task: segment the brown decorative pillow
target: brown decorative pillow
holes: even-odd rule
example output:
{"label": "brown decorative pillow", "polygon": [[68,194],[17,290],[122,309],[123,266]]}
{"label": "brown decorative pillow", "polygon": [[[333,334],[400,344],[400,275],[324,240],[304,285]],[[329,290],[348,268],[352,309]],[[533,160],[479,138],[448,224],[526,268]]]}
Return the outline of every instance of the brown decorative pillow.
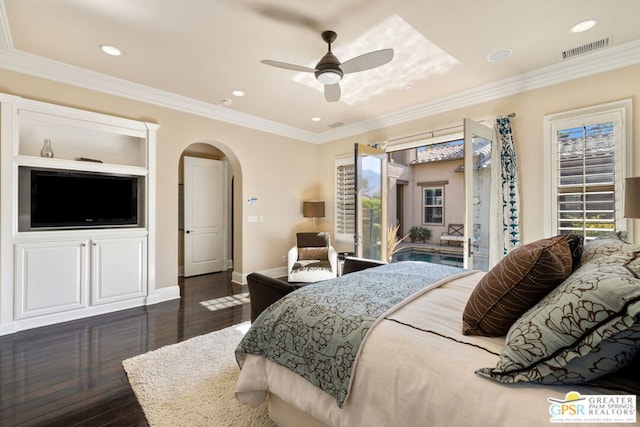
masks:
{"label": "brown decorative pillow", "polygon": [[328,260],[328,247],[304,247],[302,248],[298,248],[298,260]]}
{"label": "brown decorative pillow", "polygon": [[568,236],[558,236],[540,240],[517,248],[512,251],[483,277],[475,288],[466,305],[463,315],[463,331],[464,335],[504,336],[516,320],[568,277],[572,271],[573,260]]}
{"label": "brown decorative pillow", "polygon": [[582,256],[584,244],[584,240],[582,236],[577,235],[573,234],[569,234],[565,236],[567,239],[572,258],[572,272],[578,269],[581,265]]}
{"label": "brown decorative pillow", "polygon": [[296,245],[298,248],[305,247],[322,247],[330,245],[330,236],[328,232],[301,232],[296,234]]}

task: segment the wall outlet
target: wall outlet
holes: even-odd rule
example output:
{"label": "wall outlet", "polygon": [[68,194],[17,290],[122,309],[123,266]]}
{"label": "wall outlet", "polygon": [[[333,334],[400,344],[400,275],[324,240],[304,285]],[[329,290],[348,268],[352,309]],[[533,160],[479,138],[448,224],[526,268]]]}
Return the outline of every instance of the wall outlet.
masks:
{"label": "wall outlet", "polygon": [[282,257],[282,262],[285,263],[287,262],[287,257],[288,256],[284,255]]}

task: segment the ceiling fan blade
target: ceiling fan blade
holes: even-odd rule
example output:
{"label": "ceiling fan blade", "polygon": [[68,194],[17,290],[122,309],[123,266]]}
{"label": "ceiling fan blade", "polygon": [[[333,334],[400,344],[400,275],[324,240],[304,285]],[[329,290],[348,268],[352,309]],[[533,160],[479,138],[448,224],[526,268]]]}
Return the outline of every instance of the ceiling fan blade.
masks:
{"label": "ceiling fan blade", "polygon": [[277,61],[267,60],[262,60],[261,63],[272,66],[280,68],[294,71],[305,72],[309,72],[314,73],[315,69],[298,65],[281,62]]}
{"label": "ceiling fan blade", "polygon": [[376,51],[370,52],[353,58],[339,65],[343,72],[345,74],[363,71],[383,65],[389,62],[393,59],[394,53],[393,49],[384,49]]}
{"label": "ceiling fan blade", "polygon": [[257,4],[252,7],[258,14],[278,22],[290,25],[298,26],[311,29],[314,31],[321,31],[323,27],[320,22],[310,16],[295,11],[288,8],[265,4]]}
{"label": "ceiling fan blade", "polygon": [[336,102],[340,100],[341,93],[341,89],[339,84],[337,83],[335,84],[326,84],[324,87],[324,92],[326,101],[331,102]]}

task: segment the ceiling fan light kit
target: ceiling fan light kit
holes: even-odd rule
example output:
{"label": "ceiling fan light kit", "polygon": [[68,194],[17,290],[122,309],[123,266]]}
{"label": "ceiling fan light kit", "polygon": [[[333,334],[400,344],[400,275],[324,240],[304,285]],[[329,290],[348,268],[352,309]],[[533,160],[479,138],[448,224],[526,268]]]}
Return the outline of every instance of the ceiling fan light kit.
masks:
{"label": "ceiling fan light kit", "polygon": [[269,60],[260,61],[264,64],[293,71],[306,72],[313,72],[317,80],[324,85],[325,99],[329,102],[334,102],[339,101],[341,93],[339,83],[345,74],[353,73],[363,71],[381,66],[391,61],[393,57],[393,49],[384,49],[363,54],[342,63],[338,59],[331,51],[331,45],[338,35],[333,31],[325,31],[321,34],[323,39],[328,45],[328,51],[315,66],[315,69],[298,65]]}
{"label": "ceiling fan light kit", "polygon": [[340,69],[336,70],[329,69],[325,70],[319,70],[314,73],[318,81],[324,84],[335,84],[342,80],[343,74]]}

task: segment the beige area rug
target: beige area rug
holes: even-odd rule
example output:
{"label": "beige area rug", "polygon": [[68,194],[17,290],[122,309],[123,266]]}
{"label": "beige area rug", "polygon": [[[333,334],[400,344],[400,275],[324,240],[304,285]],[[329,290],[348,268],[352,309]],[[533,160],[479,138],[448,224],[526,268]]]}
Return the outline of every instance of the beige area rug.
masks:
{"label": "beige area rug", "polygon": [[268,417],[266,403],[258,408],[252,408],[238,402],[234,395],[235,384],[239,373],[239,368],[235,360],[234,351],[241,338],[249,327],[247,322],[155,350],[123,361],[123,365],[131,385],[150,425],[154,427],[197,426],[244,427],[253,426],[257,427],[276,426]]}

